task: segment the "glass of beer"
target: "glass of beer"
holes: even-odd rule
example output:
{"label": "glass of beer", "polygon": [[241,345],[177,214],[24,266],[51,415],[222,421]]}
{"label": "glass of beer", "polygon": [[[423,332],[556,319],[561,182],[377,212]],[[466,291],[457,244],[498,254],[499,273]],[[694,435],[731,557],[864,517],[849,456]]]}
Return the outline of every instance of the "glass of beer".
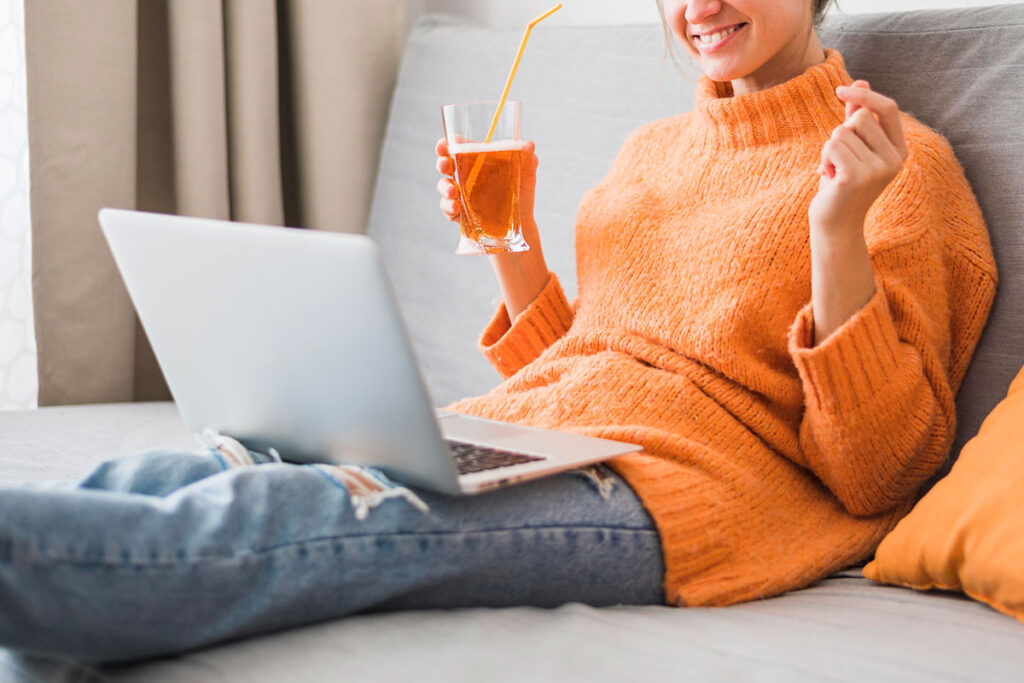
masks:
{"label": "glass of beer", "polygon": [[490,254],[528,251],[529,247],[522,236],[519,202],[520,181],[522,162],[522,143],[520,139],[520,101],[507,100],[488,143],[488,133],[498,106],[498,101],[447,105],[442,108],[443,123],[449,154],[454,162],[454,179],[459,192],[461,239],[455,254]]}

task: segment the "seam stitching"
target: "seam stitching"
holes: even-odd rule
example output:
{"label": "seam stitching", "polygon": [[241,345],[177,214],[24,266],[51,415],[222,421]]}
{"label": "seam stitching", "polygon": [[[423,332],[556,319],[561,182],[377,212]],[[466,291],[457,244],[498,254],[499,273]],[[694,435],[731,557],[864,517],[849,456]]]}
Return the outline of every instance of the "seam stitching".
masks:
{"label": "seam stitching", "polygon": [[12,558],[33,563],[55,563],[103,567],[120,567],[129,568],[186,566],[208,564],[261,556],[310,544],[383,538],[406,540],[424,536],[433,536],[437,537],[463,535],[504,534],[526,532],[599,530],[614,533],[639,534],[658,534],[655,528],[642,528],[584,525],[559,525],[553,526],[524,527],[513,529],[503,529],[460,531],[436,531],[326,536],[290,542],[229,555],[196,556],[167,561],[145,562],[129,562],[72,558],[57,556],[21,555],[16,551],[12,552]]}

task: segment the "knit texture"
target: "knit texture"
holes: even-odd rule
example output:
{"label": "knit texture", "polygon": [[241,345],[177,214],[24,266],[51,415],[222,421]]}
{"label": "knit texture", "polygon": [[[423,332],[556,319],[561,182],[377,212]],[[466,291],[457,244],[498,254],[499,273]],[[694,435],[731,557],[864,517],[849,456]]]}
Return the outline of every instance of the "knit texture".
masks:
{"label": "knit texture", "polygon": [[628,137],[605,179],[583,197],[575,223],[579,298],[570,306],[554,273],[539,297],[512,323],[502,305],[482,336],[481,349],[506,380],[488,394],[455,402],[449,410],[636,443],[644,450],[609,462],[636,490],[658,527],[666,560],[665,593],[669,605],[717,605],[765,597],[807,585],[870,557],[880,540],[911,507],[918,489],[947,459],[955,428],[954,396],[988,317],[998,278],[986,228],[975,197],[947,140],[909,115],[901,115],[910,157],[870,210],[864,227],[878,288],[872,300],[814,348],[808,208],[817,190],[820,149],[845,116],[834,86],[852,83],[839,52],[826,50],[826,61],[785,83],[758,93],[735,96],[706,77],[698,85],[695,111],[643,125]]}

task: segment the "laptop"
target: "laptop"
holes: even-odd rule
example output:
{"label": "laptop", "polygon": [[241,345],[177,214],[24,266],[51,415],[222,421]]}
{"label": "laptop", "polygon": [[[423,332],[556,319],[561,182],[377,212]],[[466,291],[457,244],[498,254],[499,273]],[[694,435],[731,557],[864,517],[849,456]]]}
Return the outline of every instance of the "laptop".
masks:
{"label": "laptop", "polygon": [[262,453],[274,449],[288,462],[373,465],[398,482],[450,494],[472,494],[533,479],[641,450],[633,444],[477,418],[433,408],[375,242],[364,236],[105,208],[98,213],[101,227],[186,426],[196,434],[210,428]]}

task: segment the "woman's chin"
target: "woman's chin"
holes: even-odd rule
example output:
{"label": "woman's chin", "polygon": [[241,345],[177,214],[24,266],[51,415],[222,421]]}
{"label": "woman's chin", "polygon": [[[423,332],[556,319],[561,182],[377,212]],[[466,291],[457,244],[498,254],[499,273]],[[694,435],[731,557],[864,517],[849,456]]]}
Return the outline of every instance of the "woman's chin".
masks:
{"label": "woman's chin", "polygon": [[749,71],[744,69],[736,60],[706,59],[702,63],[702,68],[705,75],[712,80],[718,82],[722,82],[733,81],[746,75]]}

